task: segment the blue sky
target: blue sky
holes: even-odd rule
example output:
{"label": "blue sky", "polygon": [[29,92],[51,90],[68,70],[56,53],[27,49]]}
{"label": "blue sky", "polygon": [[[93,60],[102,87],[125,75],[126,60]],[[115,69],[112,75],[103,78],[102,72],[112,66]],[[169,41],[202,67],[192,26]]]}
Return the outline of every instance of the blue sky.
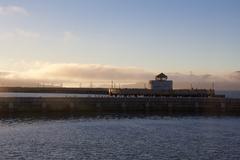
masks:
{"label": "blue sky", "polygon": [[[65,63],[88,64],[96,64],[123,67],[132,66],[154,72],[175,72],[188,73],[191,71],[197,74],[209,73],[213,74],[228,73],[240,70],[240,65],[239,61],[240,57],[240,0],[46,0],[42,1],[18,0],[0,0],[0,19],[0,66],[2,70],[20,70],[24,69],[11,63],[28,62]],[[12,6],[16,6],[22,9],[8,9]],[[5,12],[7,7],[9,13],[2,13]]]}

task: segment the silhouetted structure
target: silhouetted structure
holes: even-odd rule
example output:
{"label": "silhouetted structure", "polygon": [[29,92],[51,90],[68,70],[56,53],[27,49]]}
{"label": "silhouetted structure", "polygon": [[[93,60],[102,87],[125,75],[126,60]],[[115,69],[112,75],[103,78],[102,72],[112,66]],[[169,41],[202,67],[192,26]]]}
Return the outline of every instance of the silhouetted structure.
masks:
{"label": "silhouetted structure", "polygon": [[150,87],[150,89],[154,90],[165,91],[169,91],[173,89],[173,82],[171,80],[167,80],[168,78],[168,76],[163,73],[158,74],[155,78],[155,80],[153,80],[149,81]]}
{"label": "silhouetted structure", "polygon": [[162,73],[158,74],[155,78],[155,80],[162,80],[160,81],[167,80],[168,79],[168,75],[167,77],[164,73]]}

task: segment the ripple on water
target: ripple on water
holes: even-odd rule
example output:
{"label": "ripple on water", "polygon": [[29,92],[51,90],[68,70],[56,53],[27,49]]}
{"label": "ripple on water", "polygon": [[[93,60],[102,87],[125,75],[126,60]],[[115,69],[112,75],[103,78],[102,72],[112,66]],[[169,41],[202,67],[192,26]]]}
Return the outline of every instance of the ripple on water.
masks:
{"label": "ripple on water", "polygon": [[240,159],[240,118],[228,117],[217,118],[195,117],[156,117],[143,117],[139,118],[135,117],[126,118],[112,117],[58,119],[60,120],[48,119],[4,119],[0,120],[0,159],[105,159],[183,159]]}

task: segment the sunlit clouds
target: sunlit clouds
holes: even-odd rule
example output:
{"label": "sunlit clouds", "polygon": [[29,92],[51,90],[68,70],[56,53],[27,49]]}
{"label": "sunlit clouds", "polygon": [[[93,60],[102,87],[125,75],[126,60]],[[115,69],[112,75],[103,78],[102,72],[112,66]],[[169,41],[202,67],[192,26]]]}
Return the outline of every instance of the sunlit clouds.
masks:
{"label": "sunlit clouds", "polygon": [[107,65],[93,64],[88,64],[66,63],[55,63],[57,64],[43,63],[40,65],[38,62],[37,64],[32,66],[33,67],[23,72],[20,72],[16,75],[31,79],[40,79],[59,80],[66,81],[75,82],[83,80],[84,81],[107,80],[111,80],[134,81],[141,81],[146,80],[152,77],[153,73],[145,70],[134,67],[119,67]]}
{"label": "sunlit clouds", "polygon": [[[87,84],[91,82],[98,84],[99,88],[102,84],[109,84],[113,81],[121,83],[123,87],[127,87],[131,84],[133,84],[129,86],[136,87],[143,87],[143,84],[148,82],[148,80],[153,79],[157,73],[150,71],[145,70],[141,68],[133,67],[121,67],[108,65],[94,64],[63,63],[48,63],[37,62],[33,63],[21,63],[22,67],[26,69],[22,71],[4,71],[0,72],[0,81],[1,85],[9,85],[13,86],[17,85],[24,86],[34,86],[46,83],[59,84],[57,83],[66,84],[76,84],[83,83]],[[190,84],[194,88],[211,88],[214,83],[216,89],[240,89],[240,85],[239,81],[240,77],[239,71],[234,72],[223,75],[203,74],[202,75],[181,73],[166,73],[170,79],[174,80],[174,88],[190,88]],[[103,88],[107,85],[102,85]],[[100,85],[97,83],[101,82]]]}

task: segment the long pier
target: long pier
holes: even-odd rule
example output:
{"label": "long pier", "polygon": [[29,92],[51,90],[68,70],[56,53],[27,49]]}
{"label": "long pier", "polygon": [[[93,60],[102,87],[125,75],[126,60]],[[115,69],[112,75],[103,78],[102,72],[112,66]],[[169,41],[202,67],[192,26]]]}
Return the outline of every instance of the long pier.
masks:
{"label": "long pier", "polygon": [[103,113],[107,112],[114,113],[175,113],[186,113],[209,114],[229,114],[240,115],[240,99],[234,99],[211,97],[144,97],[140,98],[130,97],[74,97],[64,97],[60,98],[48,97],[23,97],[0,97],[0,114],[23,113],[51,113],[55,112],[74,113]]}
{"label": "long pier", "polygon": [[108,88],[74,88],[56,87],[0,87],[0,92],[7,92],[24,93],[57,93],[74,94],[108,94],[109,90]]}

